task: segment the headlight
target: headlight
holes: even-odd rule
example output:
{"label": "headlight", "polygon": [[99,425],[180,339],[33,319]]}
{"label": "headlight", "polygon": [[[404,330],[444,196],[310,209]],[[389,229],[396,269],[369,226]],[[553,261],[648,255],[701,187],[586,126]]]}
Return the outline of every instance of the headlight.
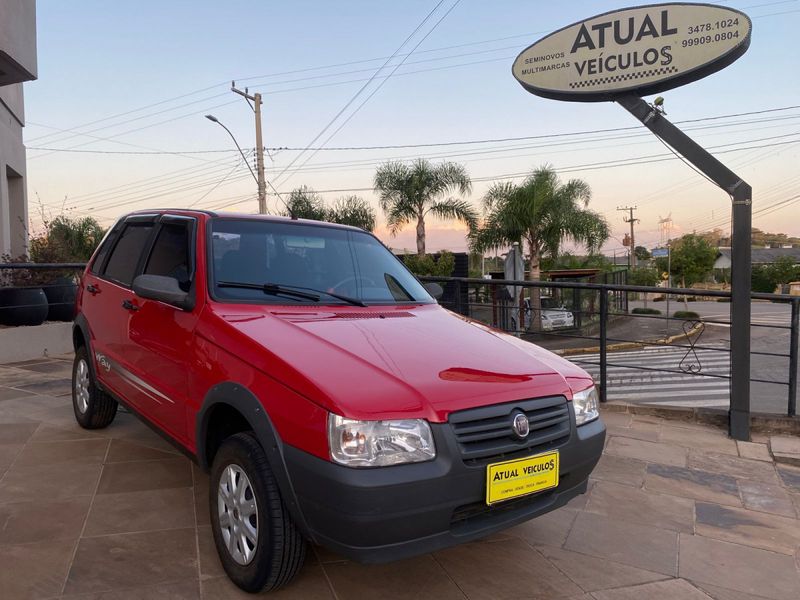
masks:
{"label": "headlight", "polygon": [[435,447],[429,424],[421,419],[374,421],[363,421],[345,418],[334,414],[328,414],[328,434],[331,457],[335,462],[352,467],[368,467],[385,466],[426,461],[434,459],[436,455]]}
{"label": "headlight", "polygon": [[598,396],[595,385],[582,391],[573,393],[573,402],[576,418],[576,424],[579,426],[594,420],[599,417]]}

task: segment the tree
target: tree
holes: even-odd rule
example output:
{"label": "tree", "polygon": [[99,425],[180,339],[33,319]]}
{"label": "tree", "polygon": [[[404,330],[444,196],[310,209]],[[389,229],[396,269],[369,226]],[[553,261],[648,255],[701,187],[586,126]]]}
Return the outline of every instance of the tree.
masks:
{"label": "tree", "polygon": [[470,234],[470,246],[480,252],[509,246],[515,242],[525,242],[529,257],[529,279],[537,281],[540,277],[541,260],[546,256],[557,260],[562,243],[567,240],[586,246],[591,253],[598,249],[609,237],[608,224],[601,215],[587,209],[591,194],[590,186],[582,180],[574,179],[562,184],[554,170],[546,165],[536,170],[519,185],[510,182],[496,183],[488,191],[484,197],[485,218],[482,225],[473,229]]}
{"label": "tree", "polygon": [[[562,184],[556,172],[548,165],[535,170],[520,184],[505,182],[494,184],[483,198],[485,217],[481,226],[472,229],[470,235],[470,245],[475,250],[483,252],[490,249],[506,247],[516,242],[523,242],[527,245],[529,260],[529,280],[539,280],[541,273],[541,262],[544,257],[557,258],[563,241],[569,240],[586,246],[591,254],[609,238],[609,226],[603,217],[587,208],[591,195],[591,189],[585,181],[576,178]],[[540,328],[539,289],[533,288],[531,301],[535,316],[532,324],[536,330]]]}
{"label": "tree", "polygon": [[671,244],[671,271],[680,279],[682,287],[687,287],[704,280],[708,274],[712,272],[714,263],[716,259],[717,251],[710,243],[698,235],[694,234],[687,234]]}
{"label": "tree", "polygon": [[286,211],[280,213],[284,216],[291,216],[295,218],[299,218],[324,221],[327,220],[328,211],[321,197],[312,189],[305,186],[300,187],[292,190],[286,203]]}
{"label": "tree", "polygon": [[650,253],[644,246],[636,246],[634,250],[634,254],[638,262],[639,261],[643,261],[648,260],[652,257]]}
{"label": "tree", "polygon": [[778,257],[775,263],[757,266],[752,269],[752,291],[768,293],[773,293],[779,285],[785,284],[800,279],[800,264],[794,262],[793,258],[788,256]]}
{"label": "tree", "polygon": [[424,255],[426,246],[425,219],[428,214],[443,219],[452,219],[465,223],[471,230],[477,224],[477,213],[467,200],[447,196],[454,193],[462,196],[471,193],[471,181],[463,165],[446,161],[435,165],[425,159],[419,159],[410,165],[399,161],[390,161],[383,164],[378,168],[374,179],[374,189],[378,193],[381,208],[386,214],[389,231],[392,236],[409,223],[416,221],[417,254]]}
{"label": "tree", "polygon": [[349,225],[369,231],[374,231],[376,224],[376,213],[374,209],[369,203],[359,196],[352,195],[339,198],[331,209],[329,209],[327,219],[331,222]]}
{"label": "tree", "polygon": [[[627,283],[631,285],[654,287],[660,280],[659,270],[655,268],[636,268],[629,271],[627,275]],[[647,308],[647,296],[646,292],[643,296],[644,300],[644,307]]]}
{"label": "tree", "polygon": [[[671,264],[671,272],[680,282],[681,287],[685,288],[702,281],[712,272],[717,253],[717,249],[701,236],[696,234],[686,234],[677,240],[670,242]],[[668,262],[666,258],[659,258],[656,263],[659,271],[666,271]],[[684,296],[684,304],[688,311],[686,296]]]}

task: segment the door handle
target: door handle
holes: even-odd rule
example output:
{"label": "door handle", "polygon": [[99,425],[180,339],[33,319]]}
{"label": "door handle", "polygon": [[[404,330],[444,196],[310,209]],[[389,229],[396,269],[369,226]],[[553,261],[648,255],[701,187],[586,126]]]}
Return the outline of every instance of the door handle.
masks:
{"label": "door handle", "polygon": [[86,286],[86,290],[92,294],[96,294],[100,292],[100,289],[94,285],[90,284]]}
{"label": "door handle", "polygon": [[131,300],[124,300],[122,303],[122,307],[127,310],[132,311],[138,311],[140,307],[132,302]]}

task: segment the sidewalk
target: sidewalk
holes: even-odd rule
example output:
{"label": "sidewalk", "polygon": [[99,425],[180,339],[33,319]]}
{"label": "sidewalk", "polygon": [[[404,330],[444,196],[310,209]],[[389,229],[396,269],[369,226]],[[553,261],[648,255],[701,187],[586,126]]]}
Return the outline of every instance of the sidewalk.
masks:
{"label": "sidewalk", "polygon": [[[264,597],[291,599],[531,599],[630,600],[642,598],[739,600],[754,599],[797,600],[800,596],[800,468],[772,463],[765,437],[756,436],[752,443],[737,443],[715,428],[646,416],[604,412],[609,431],[605,454],[593,476],[590,492],[560,510],[484,540],[389,565],[365,566],[347,562],[321,548],[313,548],[298,579],[282,592]],[[0,367],[0,595],[5,599],[64,598],[87,600],[199,599],[253,598],[230,585],[217,560],[209,528],[206,476],[128,413],[120,413],[108,429],[90,433],[75,425],[69,395],[69,360],[45,359]]]}

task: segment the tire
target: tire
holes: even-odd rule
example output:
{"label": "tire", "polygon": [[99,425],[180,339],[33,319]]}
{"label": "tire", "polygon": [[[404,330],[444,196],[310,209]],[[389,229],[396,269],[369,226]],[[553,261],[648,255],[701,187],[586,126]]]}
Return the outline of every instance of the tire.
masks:
{"label": "tire", "polygon": [[72,398],[73,408],[76,420],[83,429],[98,429],[107,427],[115,418],[119,404],[106,393],[99,389],[94,379],[86,346],[81,346],[76,350],[72,373]]}
{"label": "tire", "polygon": [[[281,498],[280,492],[264,451],[252,433],[237,433],[223,442],[215,456],[210,474],[209,497],[212,530],[216,547],[223,567],[230,579],[240,588],[251,593],[276,590],[291,581],[303,565],[306,553],[306,542],[294,523]],[[234,476],[234,487],[241,489],[244,499],[235,504],[234,495],[225,496],[223,491],[232,488],[230,476]],[[239,533],[246,529],[251,534],[243,538],[234,534],[234,525]],[[252,511],[249,515],[239,512],[239,508]],[[232,540],[232,551],[227,543]]]}

